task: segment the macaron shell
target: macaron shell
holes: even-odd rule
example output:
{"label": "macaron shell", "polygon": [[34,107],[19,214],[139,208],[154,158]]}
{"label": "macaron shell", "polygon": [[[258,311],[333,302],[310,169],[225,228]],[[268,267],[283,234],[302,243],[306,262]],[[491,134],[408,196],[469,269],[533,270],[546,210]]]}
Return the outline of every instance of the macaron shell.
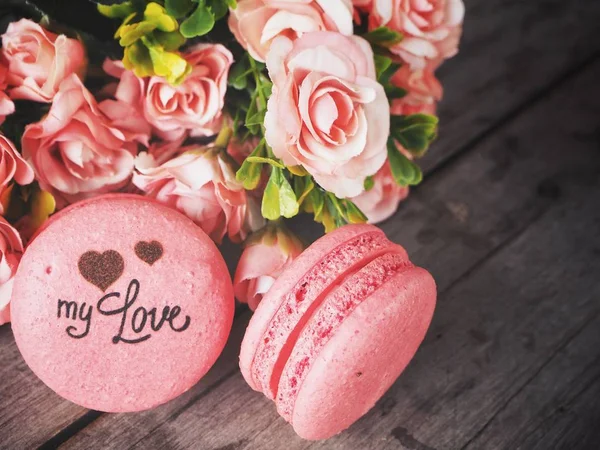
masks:
{"label": "macaron shell", "polygon": [[384,235],[377,232],[367,232],[355,236],[332,250],[313,266],[282,298],[280,307],[272,318],[267,331],[258,345],[253,363],[253,371],[254,379],[268,398],[274,399],[280,374],[293,348],[296,339],[302,328],[330,291],[336,287],[349,274],[360,269],[371,260],[395,247],[407,258],[403,249],[389,241]]}
{"label": "macaron shell", "polygon": [[[55,392],[84,407],[110,412],[138,411],[150,408],[174,398],[194,385],[211,367],[225,344],[232,324],[234,308],[233,291],[226,265],[216,247],[205,233],[184,216],[155,202],[131,194],[87,201],[63,212],[55,219],[49,222],[31,243],[23,256],[15,279],[12,304],[12,321],[16,342],[30,368]],[[78,264],[81,256],[91,250],[101,253],[110,250],[121,254],[124,270],[105,290],[85,279]],[[124,305],[128,290],[135,291],[134,278],[139,284],[139,291],[134,304],[129,311],[121,336],[132,340],[149,334],[148,340],[133,344],[113,341],[121,325],[122,314],[105,315],[100,313],[98,302],[104,295],[114,292],[119,294],[104,303],[104,310],[116,310]],[[59,300],[77,303],[81,313],[93,306],[89,329],[84,337],[74,338],[67,333],[79,336],[86,333],[86,321],[66,317],[66,306],[60,309]],[[163,249],[161,257],[150,264],[136,253],[135,246],[139,241],[160,243]],[[150,311],[156,307],[154,322],[148,314],[143,331],[135,333],[131,322],[136,309],[141,306]],[[185,330],[178,332],[165,320],[160,323],[166,306],[172,314],[177,306],[179,311],[172,320],[173,327]],[[143,322],[141,313],[137,321],[138,327]],[[186,329],[187,316],[191,319]]]}
{"label": "macaron shell", "polygon": [[380,256],[370,262],[359,270],[346,277],[334,290],[330,292],[299,334],[298,338],[281,374],[277,392],[277,410],[286,420],[290,421],[297,392],[302,385],[306,375],[310,370],[313,362],[347,317],[349,317],[359,305],[401,272],[409,270],[414,267],[398,245],[395,252],[390,252]]}
{"label": "macaron shell", "polygon": [[261,390],[255,381],[252,371],[252,366],[257,349],[260,343],[268,329],[272,319],[280,307],[283,298],[298,282],[310,270],[324,257],[331,251],[351,239],[363,233],[377,233],[384,235],[382,231],[371,225],[348,225],[322,237],[305,250],[292,264],[289,268],[282,273],[258,306],[247,328],[242,344],[240,354],[240,369],[247,383],[255,390]]}
{"label": "macaron shell", "polygon": [[420,268],[413,268],[398,274],[360,304],[343,322],[315,359],[298,392],[294,405],[291,423],[299,437],[312,440],[328,438],[344,430],[370,410],[398,377],[412,358],[425,335],[433,314],[436,296],[435,282],[428,272]]}

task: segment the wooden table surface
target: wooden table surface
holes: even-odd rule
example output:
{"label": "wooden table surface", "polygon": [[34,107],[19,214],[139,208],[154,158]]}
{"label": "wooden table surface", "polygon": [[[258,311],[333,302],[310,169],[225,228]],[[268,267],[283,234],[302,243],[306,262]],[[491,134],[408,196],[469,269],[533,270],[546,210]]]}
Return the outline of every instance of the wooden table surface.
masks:
{"label": "wooden table surface", "polygon": [[[237,353],[250,313],[244,309],[238,314],[228,346],[216,365],[201,382],[184,395],[154,410],[135,414],[107,414],[86,410],[59,398],[35,377],[19,355],[9,326],[0,327],[0,447],[9,449],[48,448],[88,449],[99,448],[288,449],[541,449],[600,449],[600,38],[600,2],[581,0],[466,0],[467,13],[460,55],[442,67],[439,73],[447,92],[440,108],[441,123],[440,138],[423,161],[427,178],[383,227],[392,240],[404,244],[415,263],[432,271],[439,286],[439,301],[431,327],[413,362],[372,411],[341,435],[321,443],[299,440],[266,398],[246,387],[237,367]],[[321,232],[305,219],[295,226],[309,243]]]}

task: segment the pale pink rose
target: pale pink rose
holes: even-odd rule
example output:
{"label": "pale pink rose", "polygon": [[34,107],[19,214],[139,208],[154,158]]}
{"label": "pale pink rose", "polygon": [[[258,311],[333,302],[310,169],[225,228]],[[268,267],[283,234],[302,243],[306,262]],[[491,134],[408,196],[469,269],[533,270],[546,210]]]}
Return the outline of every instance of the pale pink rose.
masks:
{"label": "pale pink rose", "polygon": [[80,41],[68,38],[64,35],[57,35],[46,30],[36,23],[26,19],[22,19],[9,25],[6,32],[2,37],[2,51],[8,63],[9,70],[8,83],[11,88],[9,92],[11,98],[29,100],[46,103],[51,102],[62,81],[74,72],[82,76],[86,66],[85,49]]}
{"label": "pale pink rose", "polygon": [[[22,185],[26,185],[32,183],[34,179],[34,173],[29,164],[25,161],[9,139],[0,133],[0,197],[13,180]],[[4,213],[2,204],[0,204],[0,214]]]}
{"label": "pale pink rose", "polygon": [[177,139],[170,141],[156,141],[151,143],[146,151],[155,161],[156,165],[160,165],[177,156],[186,151],[186,147],[182,146],[187,137],[188,136],[184,135]]}
{"label": "pale pink rose", "polygon": [[10,97],[6,94],[8,69],[5,60],[0,53],[0,125],[5,121],[5,117],[15,112],[15,106]]}
{"label": "pale pink rose", "polygon": [[122,63],[108,60],[104,64],[104,71],[120,79],[118,86],[109,86],[106,91],[114,90],[115,99],[142,109],[144,117],[151,125],[155,135],[165,140],[177,140],[189,134],[193,136],[212,136],[220,129],[229,70],[234,59],[230,51],[221,44],[198,44],[182,54],[192,67],[192,71],[179,86],[172,86],[164,78],[156,76],[144,79],[123,68]]}
{"label": "pale pink rose", "polygon": [[392,52],[398,55],[414,69],[423,69],[428,62],[451,57],[456,54],[462,30],[462,25],[465,9],[463,0],[354,0],[354,5],[365,10],[369,13],[369,28],[373,29],[382,26],[386,26],[403,34],[403,39],[391,48]]}
{"label": "pale pink rose", "polygon": [[347,37],[335,32],[316,32],[307,34],[294,41],[284,37],[278,37],[273,41],[267,62],[270,76],[274,84],[265,119],[266,139],[276,156],[282,159],[287,166],[302,165],[322,187],[340,197],[353,197],[362,193],[365,178],[376,173],[386,160],[386,142],[389,134],[390,118],[389,104],[382,86],[375,79],[375,70],[372,49],[365,40],[356,36]]}
{"label": "pale pink rose", "polygon": [[250,54],[253,58],[261,62],[265,62],[272,40],[278,36],[284,36],[293,40],[307,33],[317,31],[335,31],[345,35],[353,35],[353,11],[351,0],[239,0],[236,9],[231,10],[229,18],[229,25],[230,29],[238,41]]}
{"label": "pale pink rose", "polygon": [[140,119],[129,105],[110,100],[98,104],[92,95],[83,85],[77,75],[73,74],[61,83],[48,114],[39,122],[27,126],[22,139],[23,154],[32,164],[38,181],[43,189],[54,195],[61,205],[98,194],[117,190],[127,183],[133,171],[134,159],[140,142],[147,146],[150,130],[146,122]]}
{"label": "pale pink rose", "polygon": [[407,65],[403,65],[394,75],[391,79],[392,84],[407,91],[407,95],[399,99],[393,100],[391,111],[393,115],[407,115],[421,113],[436,115],[437,102],[441,100],[443,93],[442,85],[436,77],[433,70],[429,68],[413,70]]}
{"label": "pale pink rose", "polygon": [[234,278],[234,290],[236,298],[243,303],[247,303],[251,310],[255,310],[262,299],[282,272],[303,250],[303,244],[288,230],[280,226],[268,226],[265,230],[261,230],[255,235],[251,236],[244,249],[237,266]]}
{"label": "pale pink rose", "polygon": [[10,322],[10,303],[14,278],[18,264],[24,249],[23,244],[18,232],[2,217],[0,217],[0,325]]}
{"label": "pale pink rose", "polygon": [[147,195],[185,214],[204,230],[218,244],[226,234],[235,242],[243,241],[249,233],[262,227],[264,223],[258,202],[245,191],[243,187],[235,178],[235,171],[228,158],[214,148],[193,148],[159,166],[150,155],[144,152],[136,158],[136,169],[132,182]]}
{"label": "pale pink rose", "polygon": [[378,223],[383,221],[392,216],[398,208],[400,202],[408,196],[409,191],[408,187],[399,186],[394,179],[390,169],[389,162],[386,163],[373,178],[374,183],[371,189],[351,199],[367,217],[369,223]]}

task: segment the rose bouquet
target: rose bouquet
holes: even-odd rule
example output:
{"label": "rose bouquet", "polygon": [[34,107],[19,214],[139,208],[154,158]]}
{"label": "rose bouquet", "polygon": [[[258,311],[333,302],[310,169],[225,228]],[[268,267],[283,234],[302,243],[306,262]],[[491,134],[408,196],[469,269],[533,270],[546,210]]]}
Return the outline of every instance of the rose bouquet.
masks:
{"label": "rose bouquet", "polygon": [[434,73],[442,62],[456,53],[464,11],[462,0],[136,0],[98,4],[82,2],[81,10],[56,2],[53,10],[45,10],[43,1],[21,2],[13,0],[0,9],[2,32],[0,59],[0,219],[0,323],[10,320],[9,304],[12,279],[24,248],[35,231],[52,213],[79,200],[110,192],[141,193],[184,213],[219,244],[225,238],[245,245],[234,279],[237,298],[254,309],[282,269],[302,251],[302,245],[283,223],[301,213],[311,214],[328,231],[347,223],[379,222],[388,218],[423,176],[416,161],[424,154],[437,133],[436,103],[442,98],[442,88]]}

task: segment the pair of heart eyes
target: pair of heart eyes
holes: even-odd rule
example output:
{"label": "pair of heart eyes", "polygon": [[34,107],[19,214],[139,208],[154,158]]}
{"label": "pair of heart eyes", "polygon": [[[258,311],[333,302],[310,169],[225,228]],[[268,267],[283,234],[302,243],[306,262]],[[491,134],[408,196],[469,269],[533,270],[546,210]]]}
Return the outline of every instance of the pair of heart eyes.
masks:
{"label": "pair of heart eyes", "polygon": [[[101,289],[103,292],[111,285],[120,278],[124,270],[124,261],[122,256],[116,250],[107,250],[102,253],[92,250],[86,252],[79,257],[78,266],[79,270],[84,279]],[[163,256],[163,246],[157,241],[146,242],[144,241],[138,241],[134,247],[134,251],[137,257],[151,266]]]}

